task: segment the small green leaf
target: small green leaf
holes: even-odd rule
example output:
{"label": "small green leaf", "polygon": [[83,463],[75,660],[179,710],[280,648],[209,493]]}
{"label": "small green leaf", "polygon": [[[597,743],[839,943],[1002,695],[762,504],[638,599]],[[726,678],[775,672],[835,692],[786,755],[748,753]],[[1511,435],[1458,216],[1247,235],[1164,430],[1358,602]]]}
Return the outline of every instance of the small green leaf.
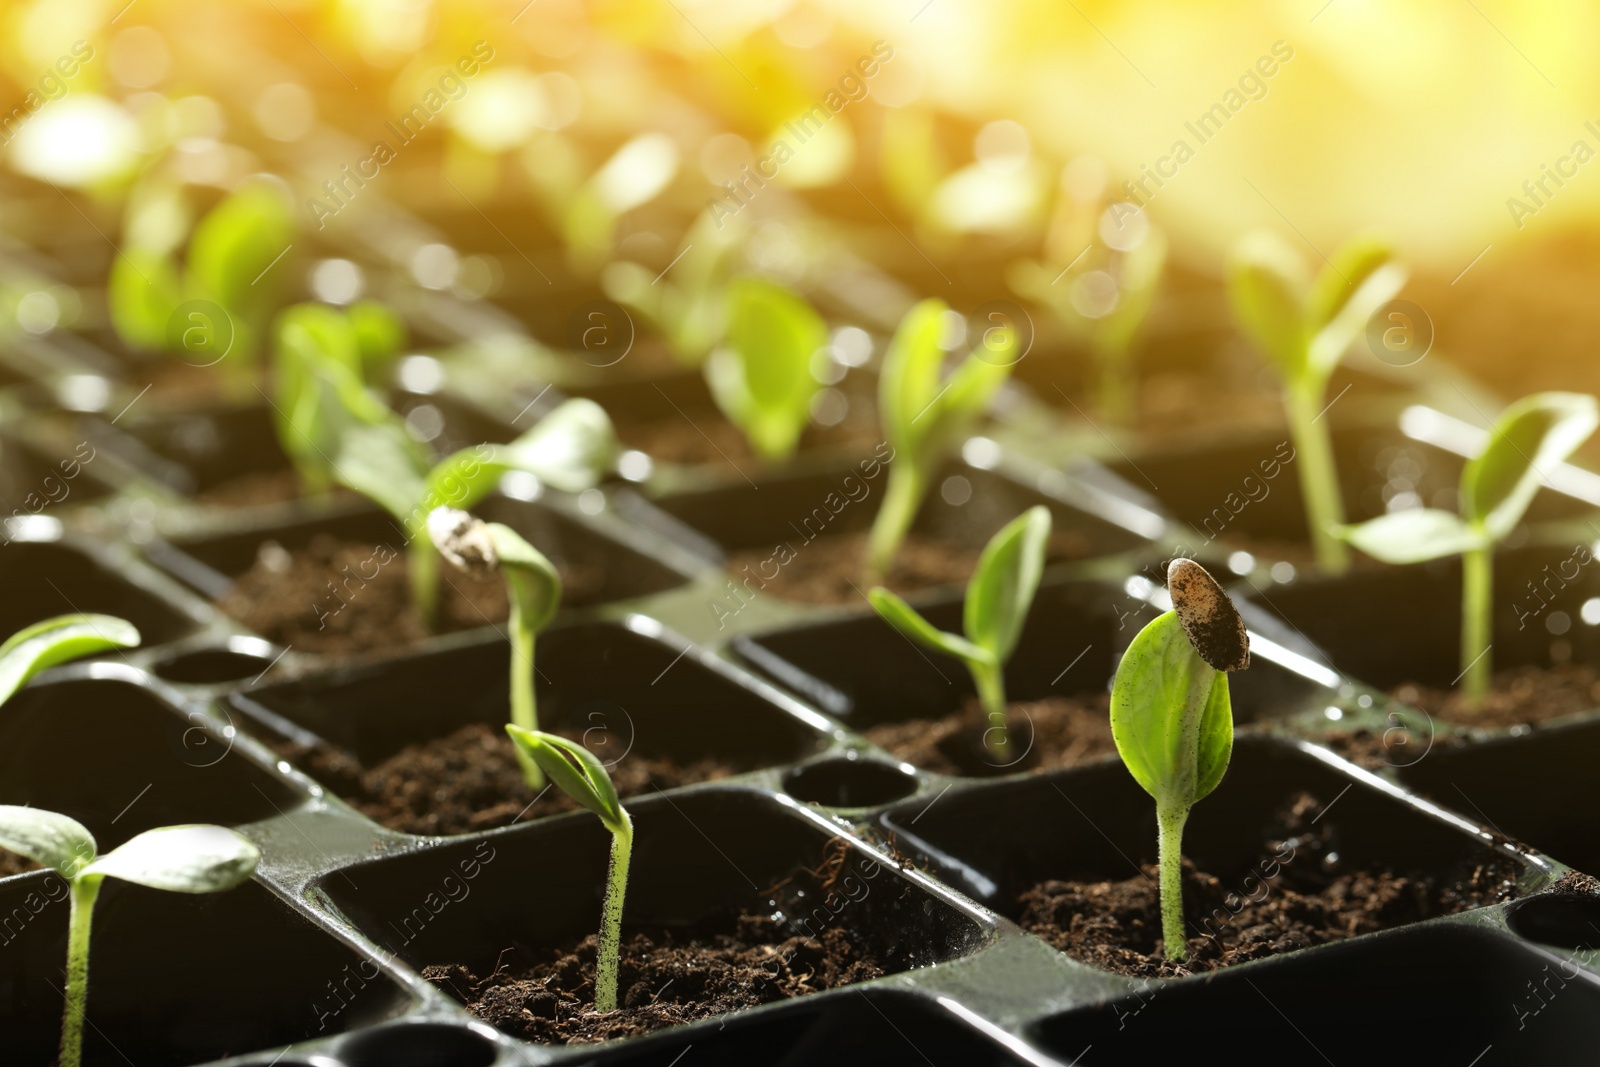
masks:
{"label": "small green leaf", "polygon": [[576,493],[597,485],[614,467],[621,448],[611,420],[603,408],[592,400],[577,398],[566,401],[545,416],[533,427],[501,450],[508,468],[533,473],[542,481],[565,492]]}
{"label": "small green leaf", "polygon": [[119,337],[132,348],[147,351],[160,351],[166,348],[169,319],[182,301],[181,285],[175,265],[166,254],[135,248],[129,248],[113,260],[107,286],[108,309],[112,325]]}
{"label": "small green leaf", "polygon": [[969,640],[990,652],[997,662],[1004,663],[1014,650],[1043,573],[1045,554],[1052,528],[1052,515],[1047,507],[1038,504],[1002,528],[986,545],[967,588],[964,609],[964,629]]}
{"label": "small green leaf", "polygon": [[1511,405],[1495,423],[1485,449],[1463,471],[1461,486],[1463,514],[1470,523],[1482,525],[1496,542],[1504,538],[1517,526],[1550,469],[1565,461],[1600,425],[1600,407],[1591,395],[1548,391],[1526,397]]}
{"label": "small green leaf", "polygon": [[0,847],[55,869],[70,879],[76,878],[80,870],[94,859],[97,852],[96,842],[88,830],[78,822],[64,815],[29,807],[0,805]]}
{"label": "small green leaf", "polygon": [[479,445],[457,451],[435,465],[427,474],[420,500],[429,507],[446,506],[462,509],[470,508],[494,491],[503,475],[511,468],[505,446]]}
{"label": "small green leaf", "polygon": [[130,648],[139,645],[140,633],[130,622],[112,616],[91,614],[71,614],[42,621],[19,631],[0,646],[0,705],[37,673],[56,665],[115,648]]}
{"label": "small green leaf", "polygon": [[1304,266],[1298,256],[1273,233],[1262,231],[1246,236],[1233,250],[1228,263],[1228,292],[1235,319],[1250,341],[1274,363],[1288,382],[1298,381],[1305,372],[1309,337],[1304,299],[1307,283]]}
{"label": "small green leaf", "polygon": [[378,380],[373,373],[373,369],[382,365],[403,348],[407,341],[408,333],[404,322],[393,310],[379,301],[365,300],[352,304],[345,315],[354,336],[364,380],[374,382]]}
{"label": "small green leaf", "polygon": [[513,590],[513,594],[521,608],[524,622],[536,632],[544,630],[558,610],[562,592],[561,578],[554,565],[530,543],[508,526],[497,523],[486,523],[485,531],[494,547],[499,566]]}
{"label": "small green leaf", "polygon": [[295,234],[293,209],[284,193],[267,183],[250,184],[230,194],[197,223],[190,245],[187,264],[191,294],[215,300],[235,314],[246,314],[248,309],[266,305],[279,286],[278,278],[287,277],[287,266],[278,259],[291,247]]}
{"label": "small green leaf", "polygon": [[1135,780],[1161,805],[1190,806],[1213,790],[1224,774],[1231,756],[1232,722],[1227,676],[1204,663],[1190,642],[1175,611],[1157,617],[1135,637],[1119,665],[1112,690],[1111,723],[1117,750]]}
{"label": "small green leaf", "polygon": [[867,593],[869,601],[878,614],[900,633],[913,641],[931,649],[957,658],[969,663],[975,662],[987,666],[997,666],[999,661],[990,651],[960,636],[940,631],[929,623],[900,597],[881,587],[875,587]]}
{"label": "small green leaf", "polygon": [[940,373],[944,352],[940,344],[945,330],[945,314],[949,310],[942,300],[927,299],[914,306],[901,321],[885,355],[880,374],[879,413],[885,435],[897,450],[916,456],[922,438],[918,425],[940,390]]}
{"label": "small green leaf", "polygon": [[168,826],[142,833],[83,868],[83,876],[114,877],[149,887],[169,891],[200,894],[228,890],[249,879],[261,857],[256,847],[234,831],[215,825]]}
{"label": "small green leaf", "polygon": [[1330,375],[1348,348],[1365,331],[1369,318],[1400,291],[1408,277],[1405,269],[1393,261],[1392,251],[1386,243],[1374,237],[1362,237],[1350,241],[1338,251],[1316,280],[1310,295],[1308,309],[1308,327],[1312,334],[1309,356],[1309,368],[1324,377]]}
{"label": "small green leaf", "polygon": [[782,459],[792,454],[810,418],[810,402],[821,386],[812,372],[812,357],[828,343],[826,323],[804,299],[784,287],[757,278],[741,278],[730,284],[726,298],[725,346],[712,354],[706,365],[706,377],[714,398],[724,413],[743,430],[757,451],[767,458]]}
{"label": "small green leaf", "polygon": [[1403,565],[1451,556],[1487,546],[1489,542],[1484,532],[1475,529],[1456,515],[1439,509],[1413,508],[1389,513],[1361,524],[1334,528],[1338,536],[1366,554],[1385,563]]}
{"label": "small green leaf", "polygon": [[513,724],[506,724],[506,731],[516,745],[535,762],[549,779],[576,801],[600,818],[613,831],[622,826],[622,809],[611,779],[598,759],[583,746],[556,735],[522,728]]}

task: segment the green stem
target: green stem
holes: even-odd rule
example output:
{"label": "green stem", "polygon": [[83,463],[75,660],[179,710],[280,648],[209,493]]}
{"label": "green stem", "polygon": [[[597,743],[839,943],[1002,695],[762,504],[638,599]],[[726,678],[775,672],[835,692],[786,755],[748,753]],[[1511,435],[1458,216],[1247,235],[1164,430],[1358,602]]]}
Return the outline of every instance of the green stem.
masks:
{"label": "green stem", "polygon": [[411,539],[408,550],[408,568],[414,607],[425,628],[430,632],[437,629],[439,593],[439,555],[425,532]]}
{"label": "green stem", "polygon": [[989,753],[1003,765],[1010,759],[1010,743],[1007,718],[1008,704],[1004,689],[1003,667],[975,662],[969,665],[985,716],[986,723],[983,735],[984,743]]}
{"label": "green stem", "polygon": [[867,575],[868,583],[880,584],[887,575],[895,557],[914,521],[926,491],[926,480],[909,455],[904,455],[890,465],[889,478],[883,503],[876,516],[870,533]]}
{"label": "green stem", "polygon": [[79,1067],[81,1060],[83,1027],[85,1015],[92,915],[102,881],[101,876],[90,876],[74,882],[71,889],[66,987],[58,1067]]}
{"label": "green stem", "polygon": [[1170,960],[1182,962],[1187,959],[1187,951],[1183,913],[1181,866],[1182,834],[1188,815],[1188,807],[1168,806],[1158,803],[1158,832],[1159,886],[1165,956]]}
{"label": "green stem", "polygon": [[611,828],[613,835],[596,966],[596,1011],[608,1012],[616,1009],[620,958],[620,930],[627,884],[633,837],[632,821],[623,809],[620,823]]}
{"label": "green stem", "polygon": [[[527,622],[527,616],[509,581],[508,587],[513,593],[509,619],[511,652],[510,677],[511,722],[529,731],[538,730],[534,677],[535,629]],[[545,778],[537,763],[518,745],[516,749],[527,784],[536,791],[545,788]]]}
{"label": "green stem", "polygon": [[1463,589],[1461,661],[1465,692],[1469,705],[1475,708],[1481,707],[1490,690],[1492,671],[1491,641],[1492,637],[1492,547],[1467,550],[1463,555]]}
{"label": "green stem", "polygon": [[1326,423],[1321,422],[1323,390],[1295,384],[1286,391],[1286,411],[1301,473],[1300,481],[1311,539],[1319,565],[1328,573],[1339,574],[1348,569],[1350,558],[1348,546],[1334,534],[1333,528],[1344,524],[1345,520],[1337,469]]}

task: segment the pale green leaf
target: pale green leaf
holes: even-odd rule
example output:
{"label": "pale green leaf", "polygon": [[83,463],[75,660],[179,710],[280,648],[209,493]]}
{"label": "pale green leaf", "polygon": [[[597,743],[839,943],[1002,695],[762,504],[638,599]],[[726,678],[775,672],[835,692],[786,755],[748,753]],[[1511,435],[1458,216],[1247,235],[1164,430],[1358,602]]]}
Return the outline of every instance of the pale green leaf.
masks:
{"label": "pale green leaf", "polygon": [[726,298],[725,347],[712,354],[706,365],[707,381],[720,409],[741,428],[761,455],[778,460],[791,455],[810,417],[810,402],[821,386],[810,369],[813,356],[828,343],[826,324],[804,299],[781,286],[756,278],[741,278],[730,284]]}
{"label": "pale green leaf", "polygon": [[938,299],[927,299],[914,306],[901,321],[885,355],[880,372],[879,415],[885,435],[897,452],[914,458],[922,437],[917,424],[938,395],[944,350],[939,346],[945,330],[946,305]]}
{"label": "pale green leaf", "polygon": [[562,403],[516,440],[499,448],[507,468],[531,472],[544,482],[562,491],[576,493],[595,486],[613,469],[621,448],[610,418],[599,404],[585,398],[574,398]]}
{"label": "pale green leaf", "polygon": [[1489,543],[1486,535],[1453,513],[1438,509],[1412,508],[1389,513],[1360,524],[1335,528],[1336,535],[1368,555],[1385,563],[1401,565],[1458,555],[1467,551],[1486,547]]}
{"label": "pale green leaf", "polygon": [[964,609],[964,627],[967,638],[990,653],[998,663],[1004,663],[1010,656],[1020,635],[1043,573],[1045,554],[1052,528],[1052,515],[1046,506],[1036,505],[1003,527],[986,545],[967,588]]}
{"label": "pale green leaf", "polygon": [[1235,246],[1228,262],[1228,293],[1235,320],[1252,343],[1275,364],[1286,381],[1298,381],[1305,372],[1309,339],[1304,298],[1308,283],[1302,260],[1271,232],[1263,231],[1249,235]]}
{"label": "pale green leaf", "polygon": [[524,623],[536,632],[543,630],[554,617],[558,609],[562,592],[561,578],[554,565],[530,543],[510,527],[497,523],[487,523],[484,529],[494,547],[499,566],[506,579],[521,610]]}
{"label": "pale green leaf", "polygon": [[1232,720],[1226,676],[1205,664],[1190,642],[1175,612],[1167,612],[1155,619],[1134,638],[1118,667],[1111,696],[1111,725],[1118,752],[1135,780],[1162,805],[1191,806],[1220,782],[1231,754]]}
{"label": "pale green leaf", "polygon": [[92,861],[97,853],[97,845],[89,831],[77,821],[58,813],[22,806],[0,805],[0,847],[57,870],[70,879],[75,878],[84,865]]}
{"label": "pale green leaf", "polygon": [[266,305],[288,273],[288,267],[279,259],[293,243],[295,234],[293,208],[284,192],[265,183],[249,185],[229,195],[198,223],[190,244],[187,265],[191,295],[215,300],[235,314],[247,314],[249,309]]}
{"label": "pale green leaf", "polygon": [[934,651],[949,655],[968,663],[976,663],[986,666],[998,666],[999,662],[990,651],[960,636],[938,630],[897,595],[881,587],[875,587],[867,593],[869,601],[877,613],[896,630],[909,639]]}
{"label": "pale green leaf", "polygon": [[507,723],[506,731],[518,748],[536,763],[548,778],[574,800],[599,817],[606,826],[614,830],[622,824],[622,809],[612,781],[600,761],[583,746],[556,735],[527,729]]}
{"label": "pale green leaf", "polygon": [[182,300],[181,285],[175,265],[166,255],[154,251],[130,248],[114,257],[107,285],[108,310],[112,325],[119,337],[132,348],[147,351],[161,351],[167,347],[169,321]]}
{"label": "pale green leaf", "polygon": [[92,614],[70,614],[41,621],[18,632],[0,645],[0,705],[37,673],[56,665],[111,649],[136,647],[140,641],[140,633],[130,622],[112,616]]}
{"label": "pale green leaf", "polygon": [[1311,292],[1308,309],[1308,327],[1313,335],[1310,345],[1309,368],[1324,379],[1331,373],[1352,343],[1365,332],[1369,318],[1401,290],[1408,276],[1405,269],[1393,261],[1391,248],[1375,237],[1362,237],[1351,241],[1336,252],[1330,264],[1321,272]]}
{"label": "pale green leaf", "polygon": [[82,876],[113,877],[160,890],[198,894],[228,890],[249,879],[261,857],[256,847],[234,831],[215,825],[184,825],[165,827],[143,832],[85,867]]}
{"label": "pale green leaf", "polygon": [[1509,534],[1521,520],[1542,482],[1555,466],[1565,461],[1600,425],[1600,407],[1591,395],[1563,392],[1549,392],[1530,395],[1511,405],[1496,422],[1484,451],[1465,466],[1461,481],[1462,511],[1470,522],[1481,524],[1496,542]]}

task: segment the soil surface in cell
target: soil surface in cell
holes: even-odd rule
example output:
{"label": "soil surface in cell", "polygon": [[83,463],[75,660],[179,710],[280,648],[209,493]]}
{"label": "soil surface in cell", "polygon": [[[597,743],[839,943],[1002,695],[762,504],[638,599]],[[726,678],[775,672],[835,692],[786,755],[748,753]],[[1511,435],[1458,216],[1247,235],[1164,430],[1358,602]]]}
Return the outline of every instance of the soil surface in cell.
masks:
{"label": "soil surface in cell", "polygon": [[1109,693],[1011,702],[1008,708],[1008,750],[1002,753],[991,752],[984,743],[989,724],[979,701],[973,696],[962,709],[936,719],[920,718],[874,725],[863,731],[867,739],[902,760],[924,770],[956,776],[987,777],[1034,769],[1069,766],[1116,752],[1109,719]]}
{"label": "soil surface in cell", "polygon": [[[410,745],[380,763],[367,768],[350,752],[327,744],[313,746],[279,743],[275,750],[373,820],[393,830],[422,835],[447,835],[473,832],[580,808],[578,804],[557,787],[535,792],[526,783],[512,744],[502,728],[472,723],[441,739]],[[627,797],[725,777],[755,768],[709,757],[682,764],[633,749],[607,768],[620,796]],[[552,730],[583,744],[583,731]]]}
{"label": "soil surface in cell", "polygon": [[1381,730],[1367,728],[1330,732],[1327,743],[1354,762],[1370,768],[1411,766],[1431,747],[1460,743],[1446,725],[1492,729],[1539,724],[1600,708],[1600,671],[1585,665],[1567,664],[1548,668],[1528,666],[1508,669],[1494,673],[1488,698],[1480,708],[1473,708],[1459,688],[1430,687],[1408,682],[1392,690],[1390,695],[1400,702],[1425,712],[1434,722],[1431,732],[1426,725],[1412,729],[1401,726]]}
{"label": "soil surface in cell", "polygon": [[1189,958],[1184,964],[1165,959],[1155,865],[1145,865],[1139,875],[1116,881],[1085,882],[1049,880],[1026,890],[1017,901],[1019,924],[1077,959],[1103,969],[1138,977],[1174,977],[1215,969],[1500,902],[1514,895],[1516,868],[1510,859],[1487,859],[1451,872],[1353,867],[1338,860],[1329,823],[1313,824],[1326,803],[1303,793],[1267,829],[1258,864],[1227,879],[1194,868],[1186,858],[1183,865],[1184,900]]}
{"label": "soil surface in cell", "polygon": [[[742,585],[747,575],[751,591],[797,601],[820,604],[865,604],[866,591],[873,585],[864,576],[869,533],[865,531],[820,536],[810,543],[798,536],[788,544],[793,554],[785,563],[776,546],[730,553],[728,571]],[[906,538],[896,556],[885,585],[901,593],[939,586],[965,585],[973,573],[984,546],[964,548],[934,537],[913,533]],[[1056,529],[1047,547],[1047,563],[1081,559],[1094,554],[1094,541],[1079,531]],[[776,577],[763,581],[765,575],[773,570],[778,565]]]}
{"label": "soil surface in cell", "polygon": [[6,877],[42,869],[41,865],[32,860],[12,852],[0,849],[0,877]]}
{"label": "soil surface in cell", "polygon": [[[229,593],[219,603],[223,611],[265,638],[300,651],[344,655],[393,650],[431,636],[413,608],[407,562],[404,553],[391,548],[319,535],[307,546],[294,552],[263,550],[251,568],[236,579]],[[503,623],[509,607],[500,575],[476,576],[440,561],[440,628],[441,633]],[[596,566],[559,566],[563,582],[562,607],[580,607],[599,598],[604,576]]]}
{"label": "soil surface in cell", "polygon": [[797,936],[793,928],[766,917],[743,912],[736,917],[719,917],[689,928],[623,927],[617,1010],[601,1014],[594,1010],[594,977],[598,939],[595,933],[556,948],[505,954],[494,973],[482,977],[459,965],[427,967],[421,974],[465,1003],[473,1015],[516,1037],[543,1043],[583,1043],[621,1038],[883,976],[889,969],[843,924],[828,927],[817,937]]}

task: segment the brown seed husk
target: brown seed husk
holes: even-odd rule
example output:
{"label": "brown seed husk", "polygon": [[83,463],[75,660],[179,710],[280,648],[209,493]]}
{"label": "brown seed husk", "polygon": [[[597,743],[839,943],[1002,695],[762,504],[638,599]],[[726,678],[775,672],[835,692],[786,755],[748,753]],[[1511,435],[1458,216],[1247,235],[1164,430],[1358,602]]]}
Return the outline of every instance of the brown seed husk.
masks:
{"label": "brown seed husk", "polygon": [[1189,558],[1177,558],[1168,567],[1168,581],[1172,602],[1187,637],[1203,660],[1215,669],[1229,672],[1244,670],[1249,666],[1249,643],[1244,624],[1228,595],[1204,568]]}

